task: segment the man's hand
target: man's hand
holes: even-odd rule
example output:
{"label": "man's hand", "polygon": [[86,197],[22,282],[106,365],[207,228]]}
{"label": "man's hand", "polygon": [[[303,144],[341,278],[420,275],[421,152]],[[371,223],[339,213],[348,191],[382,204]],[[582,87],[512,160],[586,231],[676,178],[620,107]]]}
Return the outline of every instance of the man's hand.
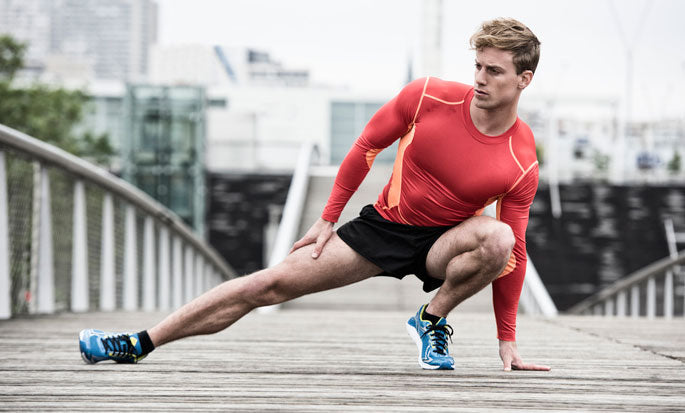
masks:
{"label": "man's hand", "polygon": [[515,341],[505,341],[499,340],[499,354],[503,362],[504,367],[504,371],[519,370],[528,370],[547,371],[551,370],[551,367],[542,365],[529,364],[525,364],[518,353],[517,346]]}
{"label": "man's hand", "polygon": [[325,220],[319,217],[318,219],[307,232],[304,237],[297,241],[293,246],[289,253],[289,254],[302,247],[311,244],[316,244],[312,253],[312,258],[317,259],[320,255],[325,245],[333,234],[333,229],[334,223]]}

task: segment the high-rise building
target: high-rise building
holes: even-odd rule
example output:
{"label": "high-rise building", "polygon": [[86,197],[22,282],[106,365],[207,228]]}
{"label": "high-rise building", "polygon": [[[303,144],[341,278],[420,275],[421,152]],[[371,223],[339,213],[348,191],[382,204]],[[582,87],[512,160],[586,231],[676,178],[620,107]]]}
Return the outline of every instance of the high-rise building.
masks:
{"label": "high-rise building", "polygon": [[421,15],[420,54],[421,58],[420,73],[422,77],[427,75],[438,76],[442,76],[442,54],[443,50],[442,45],[442,0],[425,0],[421,2]]}
{"label": "high-rise building", "polygon": [[73,77],[74,67],[86,68],[79,70],[79,74],[90,74],[97,79],[141,80],[148,73],[148,53],[150,46],[156,42],[157,24],[157,4],[151,0],[0,0],[0,33],[7,33],[29,44],[26,63],[33,68],[42,68],[48,75],[59,79]]}

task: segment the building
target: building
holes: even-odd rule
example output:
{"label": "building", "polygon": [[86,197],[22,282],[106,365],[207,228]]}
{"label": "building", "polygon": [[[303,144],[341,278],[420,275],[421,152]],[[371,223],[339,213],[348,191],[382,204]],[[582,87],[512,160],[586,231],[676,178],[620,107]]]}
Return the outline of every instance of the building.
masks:
{"label": "building", "polygon": [[0,0],[0,31],[10,34],[19,40],[28,43],[27,64],[32,71],[39,72],[42,80],[66,83],[76,81],[82,83],[95,79],[124,80],[142,80],[148,73],[148,50],[157,40],[157,4],[151,0]]}
{"label": "building", "polygon": [[149,82],[165,84],[197,84],[210,87],[231,85],[235,86],[274,87],[310,87],[310,76],[308,70],[287,67],[273,57],[269,53],[251,48],[239,47],[229,47],[218,45],[204,45],[188,44],[184,45],[162,46],[157,44],[151,50]]}
{"label": "building", "polygon": [[205,152],[205,131],[206,127],[205,114],[205,92],[203,88],[194,86],[176,86],[128,85],[124,101],[126,137],[121,143],[122,163],[122,176],[172,210],[187,222],[200,234],[204,234],[205,206],[204,162]]}

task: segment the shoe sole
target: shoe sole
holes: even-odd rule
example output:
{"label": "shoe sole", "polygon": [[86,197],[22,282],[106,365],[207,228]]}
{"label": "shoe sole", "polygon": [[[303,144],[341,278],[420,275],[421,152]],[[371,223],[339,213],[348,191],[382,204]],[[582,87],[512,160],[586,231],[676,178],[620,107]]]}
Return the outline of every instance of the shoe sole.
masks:
{"label": "shoe sole", "polygon": [[437,370],[441,369],[446,370],[453,370],[453,368],[448,367],[436,366],[425,363],[422,359],[422,341],[417,332],[416,329],[407,322],[405,325],[407,331],[409,335],[415,343],[417,347],[419,355],[418,356],[418,362],[420,366],[424,369],[429,370]]}

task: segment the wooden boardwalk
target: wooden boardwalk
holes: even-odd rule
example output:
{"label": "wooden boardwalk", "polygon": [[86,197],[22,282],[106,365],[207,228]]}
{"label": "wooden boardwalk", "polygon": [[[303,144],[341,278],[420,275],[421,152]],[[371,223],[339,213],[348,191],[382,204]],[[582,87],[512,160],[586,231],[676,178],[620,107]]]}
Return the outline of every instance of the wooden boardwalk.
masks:
{"label": "wooden boardwalk", "polygon": [[502,372],[498,356],[492,314],[455,312],[449,320],[456,331],[451,351],[458,363],[455,371],[423,371],[417,366],[415,346],[405,332],[404,324],[410,311],[363,311],[286,309],[272,314],[252,313],[231,328],[213,336],[188,338],[158,349],[139,365],[83,364],[77,350],[77,331],[87,327],[136,331],[151,325],[165,315],[158,313],[111,313],[71,314],[0,321],[0,411],[40,410],[161,411],[177,410],[288,411],[369,411],[373,412],[416,411],[642,411],[685,411],[685,322],[681,319],[672,321],[562,317],[550,320],[521,316],[519,320],[519,348],[525,360],[551,364],[552,372]]}

